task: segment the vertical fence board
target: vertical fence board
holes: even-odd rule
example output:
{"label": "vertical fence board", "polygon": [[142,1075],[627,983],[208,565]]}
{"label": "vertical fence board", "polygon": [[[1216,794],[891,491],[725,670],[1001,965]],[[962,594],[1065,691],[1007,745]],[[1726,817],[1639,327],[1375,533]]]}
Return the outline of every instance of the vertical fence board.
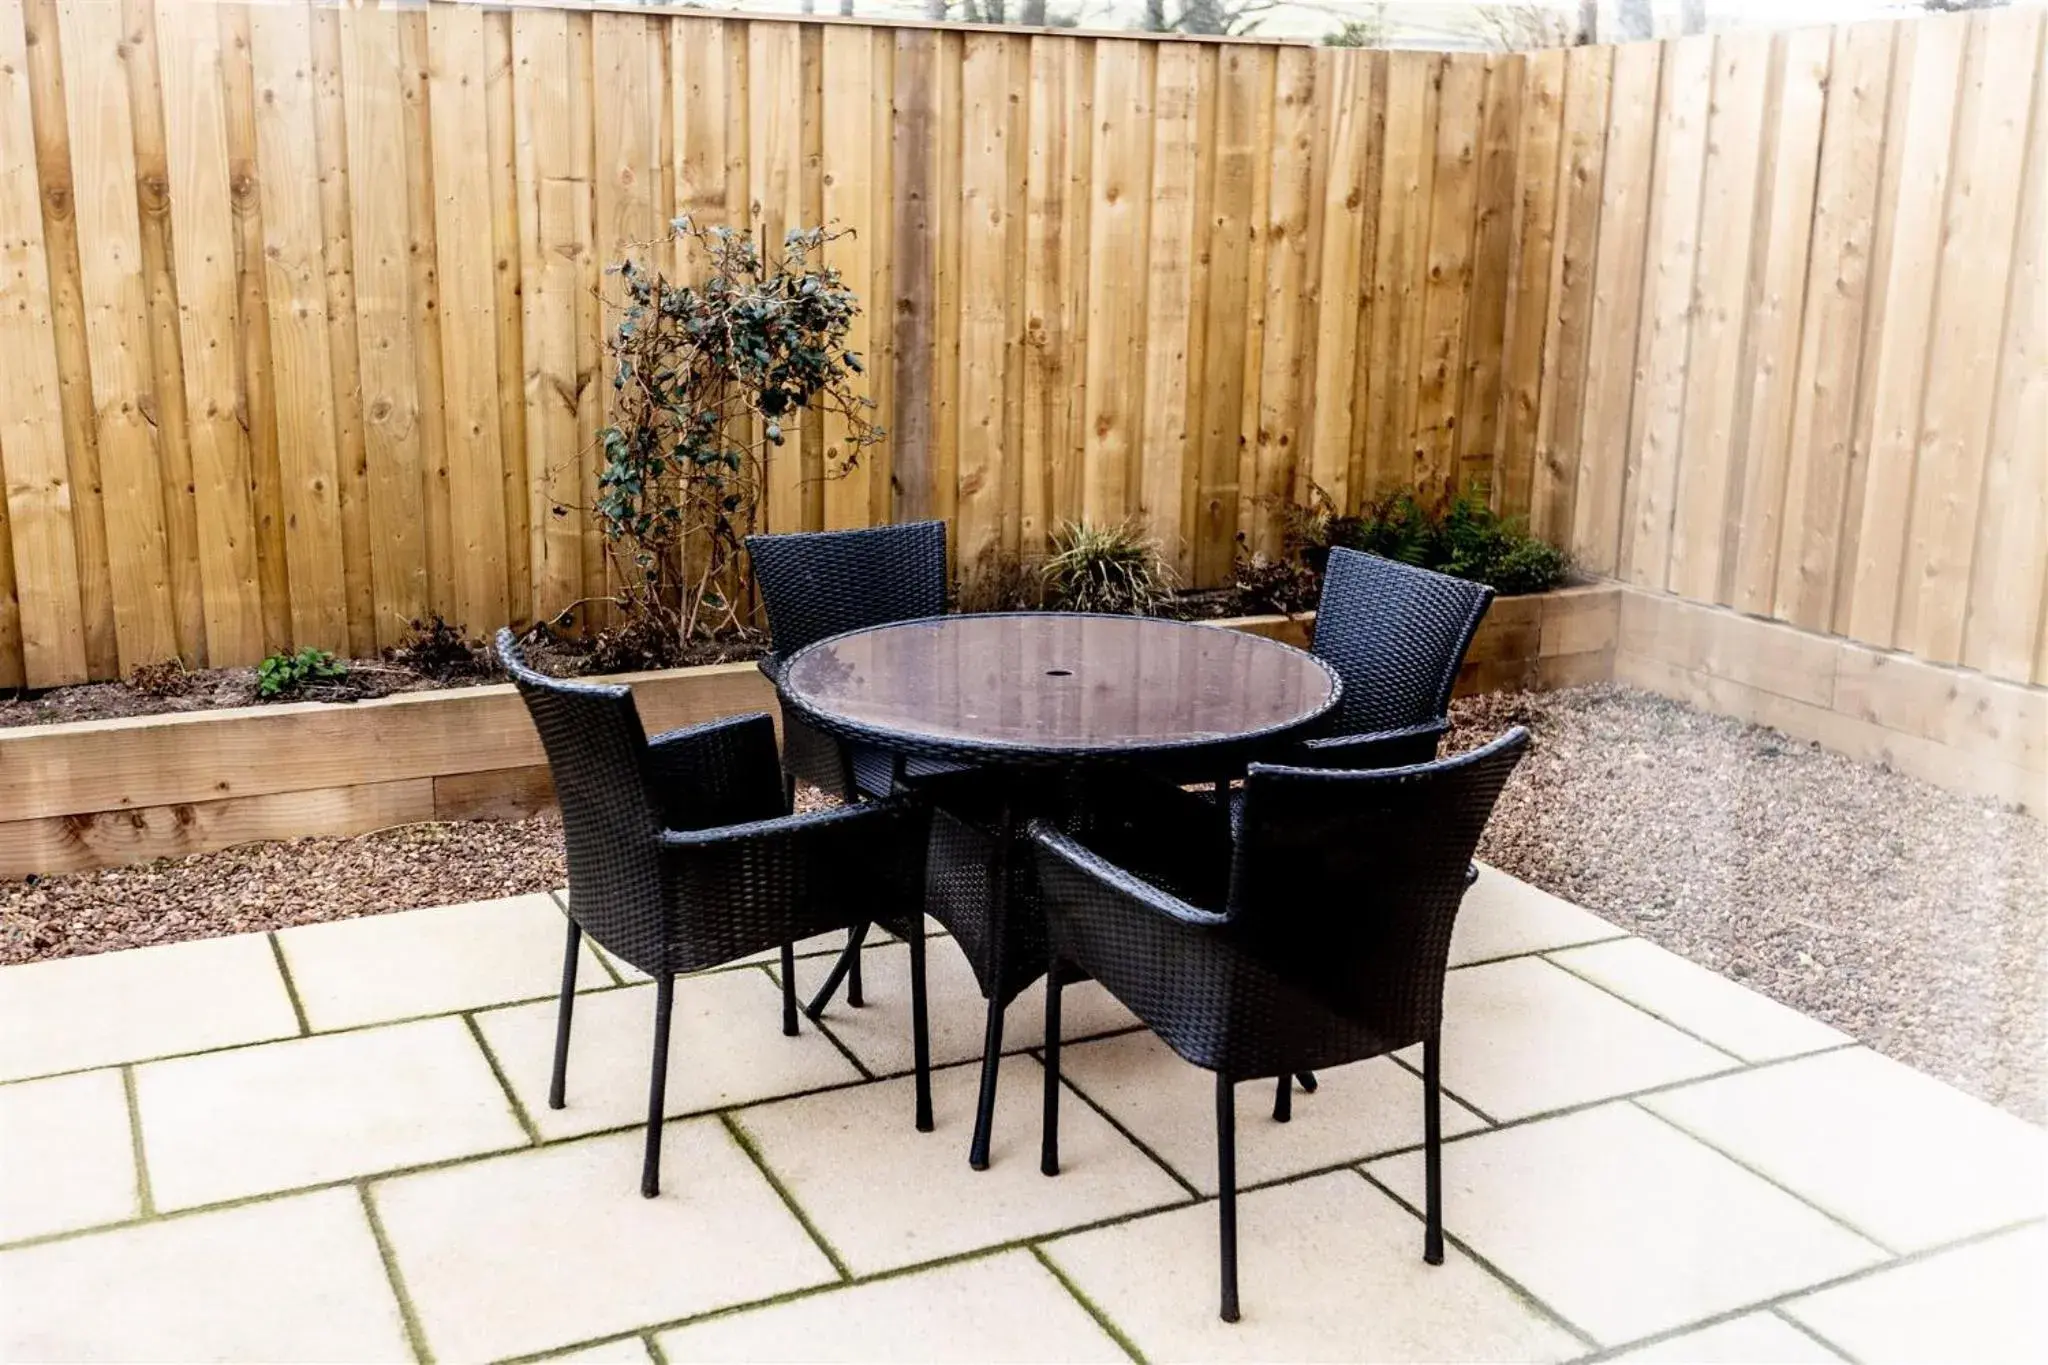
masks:
{"label": "vertical fence board", "polygon": [[1556,198],[1535,423],[1530,514],[1530,530],[1554,543],[1570,544],[1582,453],[1581,431],[1588,360],[1613,63],[1612,48],[1580,48],[1567,57]]}
{"label": "vertical fence board", "polygon": [[499,393],[492,201],[489,166],[481,152],[489,146],[487,91],[488,66],[481,11],[438,7],[429,13],[429,106],[432,130],[438,281],[442,306],[441,352],[450,520],[453,620],[473,631],[507,619],[502,437],[497,406]]}
{"label": "vertical fence board", "polygon": [[1442,59],[1432,54],[1397,52],[1388,54],[1388,91],[1383,139],[1382,186],[1373,275],[1369,366],[1375,379],[1368,396],[1359,496],[1368,500],[1409,484],[1414,474],[1415,379],[1420,367],[1407,361],[1420,350],[1435,150],[1437,86],[1442,74]]}
{"label": "vertical fence board", "polygon": [[1732,548],[1724,539],[1723,601],[1753,614],[1768,615],[1773,608],[1785,494],[1794,457],[1792,422],[1821,136],[1831,68],[1831,33],[1822,28],[1777,35],[1764,124],[1771,137],[1759,183],[1759,239],[1752,253],[1750,301],[1740,373],[1749,389],[1742,438],[1745,457],[1740,497],[1730,496],[1740,515],[1731,520]]}
{"label": "vertical fence board", "polygon": [[1960,658],[1997,371],[2034,77],[2039,63],[2041,14],[2033,9],[1973,15],[1956,128],[1956,158],[1949,184],[1930,348],[1944,372],[1942,384],[1930,386],[1922,412],[1919,469],[1908,531],[1896,643],[1936,663]]}
{"label": "vertical fence board", "polygon": [[1499,507],[1504,483],[1500,466],[1498,419],[1505,343],[1508,335],[1509,288],[1515,272],[1514,241],[1518,218],[1518,139],[1528,62],[1520,56],[1502,55],[1489,61],[1480,143],[1470,269],[1455,390],[1456,413],[1450,460],[1458,492],[1472,493]]}
{"label": "vertical fence board", "polygon": [[1244,392],[1245,319],[1251,292],[1251,239],[1255,184],[1259,166],[1257,138],[1265,87],[1262,65],[1253,49],[1232,46],[1218,56],[1216,129],[1211,162],[1210,216],[1207,247],[1208,303],[1204,326],[1202,398],[1195,521],[1192,530],[1196,581],[1216,581],[1230,571],[1239,516],[1239,422]]}
{"label": "vertical fence board", "polygon": [[184,388],[178,289],[172,260],[170,182],[155,13],[152,0],[121,0],[122,50],[132,120],[142,269],[145,282],[152,376],[148,417],[157,440],[157,474],[163,511],[165,557],[174,630],[180,658],[208,660],[189,419]]}
{"label": "vertical fence board", "polygon": [[85,328],[120,670],[178,657],[179,646],[168,574],[158,446],[151,417],[154,378],[136,184],[133,124],[123,54],[126,47],[119,8],[86,0],[60,0],[57,13],[65,57],[64,93],[72,158],[92,171],[77,183],[76,212]]}
{"label": "vertical fence board", "polygon": [[1192,44],[1160,47],[1154,76],[1149,232],[1146,311],[1143,326],[1142,472],[1135,490],[1137,514],[1171,566],[1183,574],[1190,564],[1182,521],[1189,443],[1189,359],[1197,230],[1196,179],[1201,157],[1198,139],[1200,51]]}
{"label": "vertical fence board", "polygon": [[1744,457],[1737,440],[1742,344],[1747,305],[1765,99],[1772,60],[1769,34],[1728,34],[1716,40],[1700,210],[1700,229],[1686,389],[1677,447],[1677,484],[1665,587],[1696,600],[1713,600],[1720,581],[1728,499]]}
{"label": "vertical fence board", "polygon": [[959,562],[964,570],[980,572],[999,559],[1006,536],[1004,523],[1007,307],[1001,292],[987,286],[1005,276],[1011,202],[1009,167],[1010,105],[1007,86],[1009,36],[970,32],[963,41],[960,209],[957,518]]}
{"label": "vertical fence board", "polygon": [[1823,135],[1791,436],[1800,464],[1786,488],[1774,615],[1807,628],[1823,628],[1831,618],[1842,520],[1854,471],[1850,467],[1862,338],[1895,25],[1855,24],[1838,32]]}
{"label": "vertical fence board", "polygon": [[[520,241],[521,298],[531,610],[536,619],[552,620],[571,607],[583,594],[582,540],[584,519],[579,470],[584,454],[578,428],[577,322],[582,270],[593,249],[590,185],[577,178],[571,139],[574,123],[567,105],[572,86],[568,16],[524,9],[513,14],[515,161]],[[722,185],[722,155],[715,170]]]}
{"label": "vertical fence board", "polygon": [[1978,542],[1974,558],[1962,663],[2009,680],[2028,678],[2036,651],[2048,571],[2048,463],[2040,445],[2048,428],[2048,90],[2037,65],[2005,324],[1990,431]]}
{"label": "vertical fence board", "polygon": [[1479,157],[1490,59],[1473,54],[1449,54],[1443,59],[1434,147],[1434,181],[1430,196],[1418,366],[1408,372],[1413,394],[1413,466],[1401,480],[1422,491],[1427,502],[1445,502],[1456,492],[1454,470],[1457,375],[1472,266],[1474,219],[1478,201]]}
{"label": "vertical fence board", "polygon": [[[778,254],[786,232],[801,225],[802,101],[802,56],[799,30],[793,26],[755,23],[748,26],[750,219],[753,232]],[[765,526],[774,532],[805,529],[803,505],[803,436],[799,422],[792,418],[780,427],[781,444],[763,441],[766,472]],[[599,24],[599,96],[608,77],[604,54],[605,25]],[[599,221],[605,220],[606,185],[615,178],[609,173],[599,181]],[[600,116],[599,135],[601,149],[609,135]],[[611,241],[609,227],[600,233],[601,242]]]}
{"label": "vertical fence board", "polygon": [[15,584],[20,636],[20,680],[36,688],[86,680],[89,673],[79,575],[71,472],[68,466],[48,254],[39,195],[36,158],[16,151],[35,146],[30,89],[31,73],[19,0],[0,2],[0,144],[11,151],[0,163],[0,352],[9,359],[0,368],[0,462],[4,462],[5,505]]}
{"label": "vertical fence board", "polygon": [[248,440],[238,417],[240,391],[236,328],[237,297],[221,33],[213,7],[159,0],[157,17],[170,201],[177,228],[171,235],[178,292],[183,387],[189,431],[196,521],[195,536],[209,663],[218,666],[254,663],[265,654]]}
{"label": "vertical fence board", "polygon": [[[529,525],[530,497],[526,424],[520,224],[516,159],[514,71],[510,13],[496,11],[485,14],[486,62],[485,97],[491,227],[490,233],[496,343],[497,411],[499,426],[502,558],[509,623],[522,626],[531,619],[532,565]],[[653,55],[657,67],[661,58],[659,47]]]}
{"label": "vertical fence board", "polygon": [[1710,101],[1714,82],[1714,39],[1694,36],[1667,45],[1659,95],[1642,292],[1642,322],[1636,358],[1636,390],[1630,409],[1623,515],[1617,558],[1618,571],[1631,582],[1662,589],[1667,576],[1688,369]]}
{"label": "vertical fence board", "polygon": [[1637,44],[1616,49],[1613,68],[1583,404],[1580,422],[1580,453],[1570,549],[1583,568],[1608,575],[1619,570],[1619,538],[1645,267],[1661,52],[1657,46]]}
{"label": "vertical fence board", "polygon": [[937,220],[937,35],[901,29],[893,36],[896,96],[891,124],[892,170],[893,293],[887,314],[894,324],[891,430],[893,515],[898,520],[922,520],[933,512],[934,437],[935,243]]}
{"label": "vertical fence board", "polygon": [[[854,384],[857,392],[871,397],[874,354],[881,330],[873,321],[876,299],[871,287],[875,229],[874,214],[874,43],[869,30],[850,26],[828,26],[823,32],[823,222],[850,235],[832,244],[825,258],[860,297],[863,305],[847,334],[846,347],[868,362],[867,377]],[[845,529],[868,524],[875,450],[852,451],[845,418],[828,413],[824,423],[824,528]]]}
{"label": "vertical fence board", "polygon": [[1314,377],[1306,399],[1312,410],[1308,449],[1296,456],[1300,471],[1294,492],[1296,502],[1308,502],[1312,487],[1323,491],[1338,508],[1349,505],[1353,405],[1345,401],[1361,373],[1359,323],[1369,261],[1362,255],[1367,240],[1368,174],[1371,170],[1372,86],[1375,65],[1368,54],[1333,50],[1319,54],[1317,89],[1325,120],[1325,165],[1319,278],[1316,293]]}
{"label": "vertical fence board", "polygon": [[1886,142],[1886,163],[1866,328],[1864,395],[1854,438],[1861,448],[1863,494],[1845,514],[1846,544],[1834,617],[1834,627],[1855,638],[1887,647],[1892,643],[1899,593],[1903,543],[1911,508],[1922,400],[1929,365],[1928,334],[1934,298],[1955,111],[1968,23],[1961,15],[1912,24],[1900,33]]}

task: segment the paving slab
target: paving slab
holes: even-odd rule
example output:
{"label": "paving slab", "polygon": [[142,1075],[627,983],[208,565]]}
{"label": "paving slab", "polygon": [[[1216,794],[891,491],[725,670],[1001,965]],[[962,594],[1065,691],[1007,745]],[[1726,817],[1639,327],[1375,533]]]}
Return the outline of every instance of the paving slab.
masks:
{"label": "paving slab", "polygon": [[298,1035],[299,1026],[267,935],[249,934],[5,967],[0,999],[0,1081],[96,1067]]}
{"label": "paving slab", "polygon": [[1834,1365],[1846,1359],[1820,1343],[1813,1336],[1768,1311],[1758,1311],[1664,1339],[1656,1343],[1620,1353],[1614,1360],[1659,1365]]}
{"label": "paving slab", "polygon": [[1764,1061],[1809,1053],[1850,1043],[1848,1035],[1640,938],[1627,938],[1548,954],[1551,961],[1744,1061]]}
{"label": "paving slab", "polygon": [[1479,879],[1466,893],[1455,923],[1449,958],[1453,966],[1626,936],[1626,931],[1612,922],[1484,864],[1478,864]]}
{"label": "paving slab", "polygon": [[[369,916],[278,930],[277,938],[311,1028],[318,1030],[354,1027],[559,994],[566,920],[551,896],[538,894]],[[612,980],[586,943],[579,950],[579,989],[613,985]]]}
{"label": "paving slab", "polygon": [[[1446,1090],[1493,1120],[1510,1120],[1611,1098],[1734,1068],[1737,1060],[1698,1041],[1607,992],[1540,958],[1521,958],[1451,971],[1446,983],[1441,1077]],[[1420,1067],[1420,1048],[1402,1054]]]}
{"label": "paving slab", "polygon": [[1087,1106],[1076,1101],[1062,1111],[1062,1174],[1042,1176],[1039,1163],[1042,1068],[1028,1056],[1006,1060],[995,1113],[990,1170],[975,1172],[966,1161],[978,1083],[978,1066],[943,1069],[932,1077],[936,1132],[918,1133],[913,1125],[913,1083],[908,1077],[746,1109],[736,1116],[765,1161],[855,1274],[868,1274],[990,1248],[1188,1199],[1176,1181]]}
{"label": "paving slab", "polygon": [[[1602,1345],[1619,1346],[1818,1284],[1885,1260],[1883,1250],[1631,1103],[1617,1103],[1460,1139],[1444,1148],[1446,1230]],[[1364,1168],[1412,1206],[1420,1207],[1424,1192],[1422,1155],[1413,1152],[1373,1162]]]}
{"label": "paving slab", "polygon": [[1867,1365],[1938,1362],[2041,1362],[2048,1357],[2048,1231],[2038,1225],[1966,1245],[1791,1301],[1783,1311]]}
{"label": "paving slab", "polygon": [[[1423,1088],[1419,1078],[1387,1057],[1318,1072],[1318,1089],[1311,1095],[1296,1087],[1289,1123],[1273,1121],[1275,1086],[1270,1080],[1236,1085],[1237,1176],[1241,1187],[1361,1160],[1423,1141]],[[1214,1074],[1187,1064],[1150,1033],[1137,1032],[1070,1046],[1062,1049],[1062,1076],[1189,1182],[1208,1195],[1217,1192]],[[1481,1119],[1446,1096],[1442,1112],[1446,1135],[1484,1127]],[[1070,1097],[1063,1106],[1063,1114],[1077,1102]]]}
{"label": "paving slab", "polygon": [[413,1358],[397,1303],[356,1190],[336,1189],[126,1227],[0,1253],[0,1360],[26,1362],[83,1361],[409,1361]]}
{"label": "paving slab", "polygon": [[101,1070],[0,1086],[0,1243],[133,1219],[142,1211],[127,1099],[119,1071]]}
{"label": "paving slab", "polygon": [[1241,1321],[1228,1325],[1219,1319],[1217,1205],[1210,1201],[1049,1242],[1046,1253],[1151,1360],[1290,1361],[1555,1361],[1583,1354],[1587,1347],[1464,1254],[1451,1248],[1441,1267],[1422,1262],[1422,1222],[1347,1169],[1248,1193],[1239,1199]]}
{"label": "paving slab", "polygon": [[1897,1251],[1921,1249],[2048,1213],[2048,1133],[1919,1072],[1861,1047],[1804,1058],[1646,1098],[1645,1106]]}
{"label": "paving slab", "polygon": [[526,1145],[527,1138],[475,1041],[460,1018],[443,1018],[273,1043],[148,1064],[135,1069],[137,1108],[154,1197],[161,1210],[185,1208]]}
{"label": "paving slab", "polygon": [[544,1352],[834,1281],[834,1268],[717,1118],[671,1121],[664,1130],[662,1193],[650,1201],[639,1194],[642,1143],[639,1132],[592,1138],[378,1182],[371,1191],[431,1350],[439,1360],[477,1360]]}
{"label": "paving slab", "polygon": [[1018,1250],[796,1299],[790,1302],[722,1317],[663,1333],[657,1340],[666,1360],[681,1362],[801,1361],[853,1365],[909,1361],[1032,1365],[1036,1362],[1126,1362],[1125,1354],[1063,1286],[1027,1251]]}
{"label": "paving slab", "polygon": [[[888,944],[866,950],[863,957],[864,1007],[855,1010],[840,991],[823,1014],[823,1022],[871,1070],[880,1076],[908,1071],[912,1066],[908,945]],[[984,1050],[986,1005],[964,956],[950,938],[931,941],[927,949],[928,1018],[934,1066],[979,1060]],[[1062,997],[1062,1038],[1077,1039],[1137,1027],[1139,1022],[1097,983],[1087,982],[1065,988]],[[1042,1046],[1044,1040],[1043,987],[1027,988],[1005,1011],[1004,1046],[1007,1053]],[[829,972],[834,956],[801,959],[796,966],[801,998],[807,1001]]]}

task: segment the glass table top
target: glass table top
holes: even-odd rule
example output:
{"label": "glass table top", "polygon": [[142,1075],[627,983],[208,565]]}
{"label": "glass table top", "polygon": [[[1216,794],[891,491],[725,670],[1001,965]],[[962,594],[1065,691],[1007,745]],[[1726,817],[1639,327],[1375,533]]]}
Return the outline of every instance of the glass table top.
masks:
{"label": "glass table top", "polygon": [[1303,728],[1334,707],[1341,684],[1325,663],[1304,651],[1264,638],[1205,625],[1135,617],[1040,612],[950,616],[877,627],[818,642],[794,654],[782,676],[783,691],[801,710],[819,720],[967,748],[1123,753],[1243,739]]}

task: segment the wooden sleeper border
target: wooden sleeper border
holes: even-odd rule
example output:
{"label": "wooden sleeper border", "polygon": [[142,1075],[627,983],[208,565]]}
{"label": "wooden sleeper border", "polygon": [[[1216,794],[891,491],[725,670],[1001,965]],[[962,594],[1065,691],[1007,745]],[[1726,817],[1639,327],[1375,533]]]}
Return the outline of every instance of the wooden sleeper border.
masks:
{"label": "wooden sleeper border", "polygon": [[[424,821],[524,817],[552,804],[552,791],[537,737],[512,686],[503,684],[409,693],[353,704],[299,703],[0,729],[0,879],[56,874],[215,850],[241,843],[315,835],[345,836]],[[1459,693],[1567,685],[1611,677],[1619,622],[1619,588],[1599,585],[1496,601],[1469,654]],[[750,710],[774,710],[773,690],[752,662],[620,676],[630,685],[650,733]],[[1311,616],[1267,616],[1214,623],[1305,645]]]}

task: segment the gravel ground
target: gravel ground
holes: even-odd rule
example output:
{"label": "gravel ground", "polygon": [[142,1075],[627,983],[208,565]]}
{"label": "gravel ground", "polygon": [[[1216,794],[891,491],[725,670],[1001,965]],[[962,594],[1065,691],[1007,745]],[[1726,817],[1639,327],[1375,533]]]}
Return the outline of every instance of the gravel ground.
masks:
{"label": "gravel ground", "polygon": [[[1453,747],[1468,747],[1519,721],[1537,740],[1509,786],[1480,852],[1492,863],[2037,1123],[2048,1118],[2048,825],[1755,727],[1644,694],[1603,686],[1546,694],[1502,694],[1458,703]],[[518,822],[419,825],[356,838],[262,844],[149,865],[0,885],[0,963],[20,962],[546,889],[564,884],[558,821],[552,816]]]}
{"label": "gravel ground", "polygon": [[1519,721],[1537,737],[1490,825],[1480,855],[1504,870],[1615,920],[1644,937],[1847,1032],[1874,1048],[2038,1123],[2048,1117],[2048,989],[2048,827],[2026,815],[1833,754],[1817,746],[1640,692],[1600,685],[1549,694],[1501,694],[1458,703],[1453,745],[1466,748]]}

